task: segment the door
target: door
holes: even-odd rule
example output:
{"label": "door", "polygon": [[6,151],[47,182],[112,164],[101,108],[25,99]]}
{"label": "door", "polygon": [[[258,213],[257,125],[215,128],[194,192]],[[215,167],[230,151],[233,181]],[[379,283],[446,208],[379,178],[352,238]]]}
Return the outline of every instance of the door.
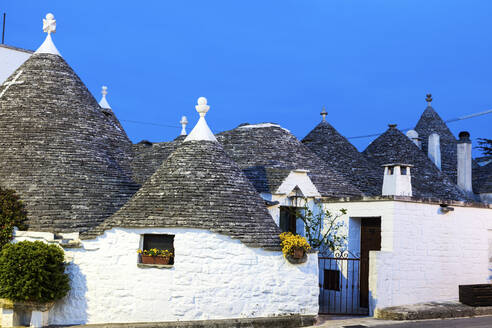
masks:
{"label": "door", "polygon": [[360,307],[368,307],[369,303],[369,251],[374,250],[381,250],[381,218],[361,218],[361,246],[360,269]]}

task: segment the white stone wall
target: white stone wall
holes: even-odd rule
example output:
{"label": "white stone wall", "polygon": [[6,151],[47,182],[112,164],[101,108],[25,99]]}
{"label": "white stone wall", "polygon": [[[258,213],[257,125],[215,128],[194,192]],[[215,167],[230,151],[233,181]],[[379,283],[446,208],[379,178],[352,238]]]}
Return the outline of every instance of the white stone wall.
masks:
{"label": "white stone wall", "polygon": [[[147,322],[216,319],[248,317],[261,317],[296,313],[314,315],[318,313],[318,269],[317,254],[309,254],[307,263],[296,265],[288,263],[280,252],[251,248],[229,237],[197,229],[118,229],[108,231],[97,239],[82,241],[83,248],[65,250],[72,262],[67,268],[72,280],[72,288],[68,296],[56,304],[50,315],[50,323],[58,325],[130,322]],[[150,233],[175,234],[175,265],[171,268],[137,268],[137,251],[142,243],[141,235]]]}
{"label": "white stone wall", "polygon": [[[454,211],[443,215],[438,204],[431,204],[397,201],[375,201],[373,202],[329,203],[325,206],[331,209],[346,208],[348,212],[345,218],[349,224],[349,231],[354,234],[350,229],[350,219],[381,216],[381,251],[370,251],[370,274],[369,281],[371,312],[377,308],[431,301],[458,300],[458,285],[485,283],[489,282],[489,244],[489,229],[492,229],[492,209],[454,206]],[[355,249],[356,245],[352,245],[349,239],[349,248]]]}
{"label": "white stone wall", "polygon": [[0,85],[23,63],[32,55],[27,52],[12,49],[6,47],[0,46]]}

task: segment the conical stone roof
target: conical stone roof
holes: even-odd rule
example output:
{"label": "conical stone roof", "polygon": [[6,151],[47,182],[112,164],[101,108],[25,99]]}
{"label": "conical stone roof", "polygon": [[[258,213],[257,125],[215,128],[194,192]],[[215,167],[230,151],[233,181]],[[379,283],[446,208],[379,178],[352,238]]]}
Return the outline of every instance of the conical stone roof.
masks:
{"label": "conical stone roof", "polygon": [[265,192],[274,193],[276,189],[291,170],[301,169],[309,170],[308,175],[322,196],[331,197],[359,196],[363,193],[354,186],[342,175],[336,171],[312,152],[307,146],[302,144],[298,139],[287,130],[275,124],[267,123],[253,125],[241,125],[233,130],[222,132],[216,135],[217,139],[223,146],[226,152],[244,171],[251,180],[258,192]]}
{"label": "conical stone roof", "polygon": [[303,138],[302,143],[304,144],[331,167],[339,173],[348,181],[367,195],[376,196],[381,195],[381,189],[383,177],[383,168],[377,166],[368,160],[343,136],[330,124],[326,121],[322,121],[311,131]]}
{"label": "conical stone roof", "polygon": [[376,139],[364,150],[363,154],[377,165],[382,165],[392,163],[400,163],[414,165],[411,169],[412,185],[413,196],[427,198],[435,198],[445,200],[471,201],[455,184],[450,181],[449,177],[441,172],[430,160],[413,142],[394,126],[390,126],[390,128]]}
{"label": "conical stone roof", "polygon": [[435,133],[440,136],[441,162],[441,170],[450,177],[450,178],[455,184],[457,180],[457,143],[456,139],[451,132],[446,124],[433,108],[429,104],[421,116],[415,128],[418,133],[420,138],[422,138],[422,150],[426,155],[428,151],[428,139],[431,134]]}
{"label": "conical stone roof", "polygon": [[185,136],[181,136],[170,142],[162,142],[154,143],[147,141],[142,141],[132,146],[133,150],[132,171],[133,169],[133,179],[141,185],[157,171],[164,161],[182,142]]}
{"label": "conical stone roof", "polygon": [[149,227],[180,227],[205,229],[237,239],[249,246],[278,249],[280,231],[267,210],[262,199],[235,163],[228,157],[219,143],[207,140],[193,140],[183,142],[163,163],[159,168],[144,184],[128,203],[102,224],[85,235],[87,239],[114,227],[142,228]]}
{"label": "conical stone roof", "polygon": [[131,152],[127,153],[127,146],[115,147],[119,141],[112,134],[113,129],[109,120],[102,112],[97,102],[79,78],[59,54],[43,53],[39,50],[20,66],[1,88],[0,107],[0,184],[17,191],[27,205],[29,230],[63,232],[84,231],[98,224],[115,212],[137,191],[137,185],[131,181],[130,164]]}

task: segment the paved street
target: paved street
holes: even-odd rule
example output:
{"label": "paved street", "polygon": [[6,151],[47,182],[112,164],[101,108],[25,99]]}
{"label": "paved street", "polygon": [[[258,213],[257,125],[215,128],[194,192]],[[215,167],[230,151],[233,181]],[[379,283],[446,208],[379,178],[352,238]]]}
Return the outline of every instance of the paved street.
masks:
{"label": "paved street", "polygon": [[459,328],[492,328],[492,316],[488,316],[468,318],[448,319],[425,320],[421,321],[397,321],[381,320],[368,317],[334,317],[327,316],[322,318],[323,322],[315,327],[318,328],[354,328],[373,327],[396,328]]}

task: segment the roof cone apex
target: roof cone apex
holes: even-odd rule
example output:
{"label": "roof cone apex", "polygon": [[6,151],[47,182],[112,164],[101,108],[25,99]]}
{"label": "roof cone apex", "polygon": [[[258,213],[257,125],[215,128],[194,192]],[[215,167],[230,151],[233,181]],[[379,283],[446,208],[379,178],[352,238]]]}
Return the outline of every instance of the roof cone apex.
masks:
{"label": "roof cone apex", "polygon": [[205,119],[206,114],[210,108],[207,104],[207,98],[203,97],[198,98],[198,103],[195,107],[197,111],[200,115],[198,122],[190,133],[183,142],[194,140],[202,140],[213,141],[218,142],[208,125]]}
{"label": "roof cone apex", "polygon": [[106,96],[108,92],[107,91],[107,86],[102,86],[102,92],[101,90],[102,97],[99,103],[100,107],[104,109],[111,109],[111,107],[107,101]]}
{"label": "roof cone apex", "polygon": [[51,34],[48,34],[45,40],[41,46],[36,50],[34,54],[46,53],[47,54],[52,54],[56,55],[61,56],[61,55],[54,44],[51,37]]}

